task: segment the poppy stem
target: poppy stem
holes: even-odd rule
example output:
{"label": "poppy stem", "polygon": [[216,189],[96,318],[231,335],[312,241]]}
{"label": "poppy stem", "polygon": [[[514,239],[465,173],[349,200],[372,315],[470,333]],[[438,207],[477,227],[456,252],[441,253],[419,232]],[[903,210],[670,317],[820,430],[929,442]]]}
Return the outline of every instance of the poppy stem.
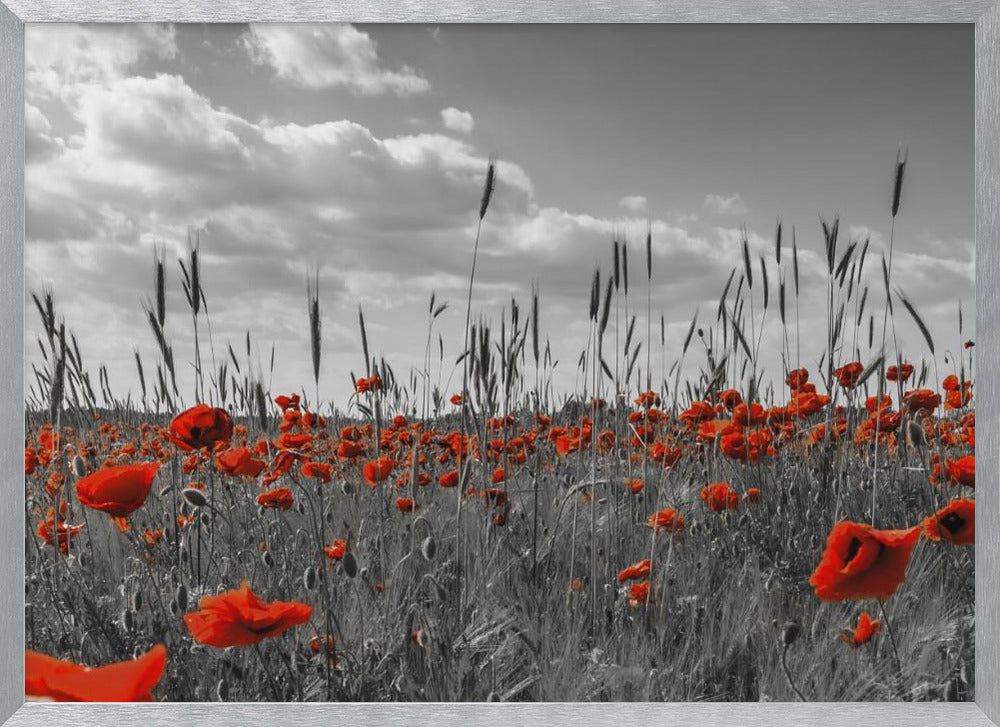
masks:
{"label": "poppy stem", "polygon": [[281,693],[276,681],[270,670],[258,644],[254,644],[254,650],[260,661],[263,669],[268,679],[275,701],[283,701]]}
{"label": "poppy stem", "polygon": [[898,673],[901,685],[903,681],[902,664],[893,630],[882,600],[879,600],[879,604],[882,621],[885,625],[894,654]]}
{"label": "poppy stem", "polygon": [[801,692],[795,684],[788,666],[786,657],[790,644],[785,644],[782,650],[781,657],[781,664],[788,684],[800,701],[805,702],[807,701]]}

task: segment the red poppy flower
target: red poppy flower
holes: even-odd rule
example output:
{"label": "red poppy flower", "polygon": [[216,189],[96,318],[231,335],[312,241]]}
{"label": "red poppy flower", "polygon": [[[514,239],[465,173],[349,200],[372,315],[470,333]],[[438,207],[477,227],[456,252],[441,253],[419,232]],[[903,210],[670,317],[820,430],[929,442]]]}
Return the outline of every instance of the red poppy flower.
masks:
{"label": "red poppy flower", "polygon": [[294,502],[292,491],[286,487],[272,489],[260,494],[256,499],[257,503],[262,507],[269,509],[280,509],[285,512],[290,509]]}
{"label": "red poppy flower", "polygon": [[581,444],[581,437],[568,434],[559,436],[555,440],[555,446],[557,454],[564,457],[580,448]]}
{"label": "red poppy flower", "polygon": [[964,388],[956,388],[947,392],[945,399],[945,409],[952,410],[956,410],[968,405],[971,401],[973,397],[971,390],[972,383],[966,380]]}
{"label": "red poppy flower", "polygon": [[[644,408],[659,405],[659,395],[654,391],[650,390],[640,394],[634,401],[636,406]],[[607,404],[602,400],[598,399],[597,401],[601,402],[602,406]]]}
{"label": "red poppy flower", "polygon": [[265,602],[249,589],[248,582],[244,581],[240,589],[228,591],[220,595],[202,597],[198,611],[186,614],[183,620],[196,642],[220,648],[257,644],[267,638],[278,636],[289,628],[305,623],[311,618],[312,606],[297,602]]}
{"label": "red poppy flower", "polygon": [[217,469],[226,474],[237,476],[245,476],[254,478],[260,475],[267,466],[265,462],[254,458],[251,450],[244,448],[234,448],[221,451],[215,457],[215,464]]}
{"label": "red poppy flower", "polygon": [[378,483],[388,478],[394,467],[395,463],[393,459],[387,456],[383,456],[373,461],[369,461],[364,464],[362,468],[362,475],[365,481],[372,487],[376,487]]}
{"label": "red poppy flower", "polygon": [[105,512],[118,520],[117,524],[120,528],[127,527],[123,519],[143,505],[147,497],[160,466],[160,461],[141,464],[130,464],[103,468],[79,480],[76,485],[77,496],[82,504],[88,507]]}
{"label": "red poppy flower", "polygon": [[880,626],[880,620],[873,620],[868,612],[862,612],[859,617],[856,627],[852,630],[847,630],[839,636],[842,640],[852,646],[856,647],[866,643],[878,633]]}
{"label": "red poppy flower", "polygon": [[340,444],[337,451],[338,457],[342,459],[354,459],[363,456],[366,450],[364,444],[360,442],[344,439]]}
{"label": "red poppy flower", "polygon": [[84,525],[67,525],[63,519],[67,511],[67,503],[63,500],[60,504],[60,513],[57,526],[54,506],[49,508],[45,519],[39,521],[37,528],[37,534],[47,545],[52,545],[57,537],[60,551],[68,555],[70,540],[84,529]]}
{"label": "red poppy flower", "polygon": [[830,397],[825,395],[819,395],[814,392],[800,391],[788,405],[789,412],[793,413],[803,420],[820,411],[830,403]]}
{"label": "red poppy flower", "polygon": [[382,384],[381,380],[377,374],[371,376],[366,378],[358,378],[356,382],[356,394],[362,394],[371,391],[377,391],[382,389]]}
{"label": "red poppy flower", "polygon": [[957,499],[924,520],[922,524],[923,532],[931,539],[935,541],[946,540],[956,545],[973,545],[975,541],[975,501],[967,499]]}
{"label": "red poppy flower", "polygon": [[710,403],[703,401],[693,401],[687,410],[679,414],[680,418],[690,426],[694,425],[701,421],[712,419],[715,417],[715,409]]}
{"label": "red poppy flower", "polygon": [[408,513],[413,511],[417,506],[411,498],[401,497],[397,499],[395,504],[398,511],[402,513]]}
{"label": "red poppy flower", "polygon": [[449,488],[456,487],[459,481],[459,472],[457,469],[453,469],[439,476],[439,484],[443,487]]}
{"label": "red poppy flower", "polygon": [[643,490],[644,486],[644,481],[640,478],[633,478],[625,481],[625,488],[633,494],[637,494]]}
{"label": "red poppy flower", "polygon": [[666,508],[656,512],[646,520],[646,526],[657,531],[663,529],[679,532],[684,530],[684,516],[679,514],[672,508]]}
{"label": "red poppy flower", "polygon": [[647,558],[636,563],[626,568],[619,572],[618,577],[618,582],[624,582],[628,580],[635,580],[640,578],[644,578],[649,575],[651,568],[651,561]]}
{"label": "red poppy flower", "polygon": [[887,368],[886,375],[887,380],[895,382],[900,381],[906,382],[910,378],[913,373],[914,369],[913,365],[908,363],[903,363],[900,368],[896,365],[892,365]]}
{"label": "red poppy flower", "polygon": [[732,411],[735,407],[743,402],[741,394],[737,391],[733,389],[729,389],[719,394],[719,399],[728,410]]}
{"label": "red poppy flower", "polygon": [[293,394],[289,396],[280,395],[275,398],[275,402],[283,412],[290,410],[298,410],[300,405],[300,398],[298,394]]}
{"label": "red poppy flower", "polygon": [[327,557],[334,560],[341,560],[346,553],[347,541],[340,539],[335,539],[333,545],[324,547],[324,551]]}
{"label": "red poppy flower", "polygon": [[332,480],[329,463],[309,462],[304,462],[301,469],[303,476],[316,479],[323,483],[330,483]]}
{"label": "red poppy flower", "polygon": [[749,405],[740,402],[733,410],[733,423],[739,426],[744,427],[754,426],[762,424],[766,421],[766,410],[758,403],[753,403]]}
{"label": "red poppy flower", "polygon": [[463,398],[461,394],[455,393],[450,398],[450,403],[456,406],[460,406],[463,402]]}
{"label": "red poppy flower", "polygon": [[233,427],[230,417],[224,410],[210,407],[204,404],[199,404],[176,416],[171,422],[168,433],[169,439],[182,449],[188,451],[198,449],[211,449],[218,442],[226,442],[232,437]]}
{"label": "red poppy flower", "polygon": [[275,443],[278,448],[284,450],[299,450],[305,448],[312,440],[312,435],[305,433],[296,433],[288,432],[279,436]]}
{"label": "red poppy flower", "polygon": [[718,512],[737,508],[739,503],[739,494],[726,483],[713,483],[703,488],[700,493],[700,498],[705,501],[713,512]]}
{"label": "red poppy flower", "polygon": [[732,432],[721,437],[719,441],[719,448],[726,456],[741,462],[746,462],[749,457],[749,449],[747,441],[743,434],[738,432]]}
{"label": "red poppy flower", "polygon": [[974,488],[975,486],[975,455],[968,455],[955,460],[946,460],[946,469],[948,480],[954,484]]}
{"label": "red poppy flower", "polygon": [[679,461],[682,455],[682,450],[678,447],[669,447],[660,442],[656,442],[649,450],[649,455],[653,460],[661,463],[664,468],[670,468]]}
{"label": "red poppy flower", "polygon": [[145,702],[154,701],[151,690],[159,681],[165,668],[167,656],[165,646],[159,644],[137,659],[94,668],[61,660],[29,650],[25,651],[25,695],[26,699],[49,700],[63,702]]}
{"label": "red poppy flower", "polygon": [[631,608],[635,608],[644,603],[648,600],[650,585],[648,579],[632,585],[629,590],[629,604]]}
{"label": "red poppy flower", "polygon": [[843,388],[848,389],[853,389],[856,385],[860,377],[864,370],[863,364],[859,362],[852,362],[835,370],[835,375]]}
{"label": "red poppy flower", "polygon": [[905,405],[910,409],[916,411],[922,410],[931,413],[941,404],[941,397],[933,391],[929,389],[917,389],[904,394],[903,400]]}
{"label": "red poppy flower", "polygon": [[699,422],[696,438],[700,441],[708,443],[714,443],[719,436],[731,434],[739,434],[740,430],[730,420],[722,419],[712,419]]}
{"label": "red poppy flower", "polygon": [[828,601],[854,600],[869,598],[888,599],[903,581],[913,548],[919,538],[920,528],[916,527],[905,530],[877,530],[866,524],[845,521],[837,524],[830,532],[822,559],[808,581],[819,598]]}
{"label": "red poppy flower", "polygon": [[802,368],[790,371],[786,378],[786,383],[791,389],[795,390],[800,389],[808,380],[809,374],[806,368]]}

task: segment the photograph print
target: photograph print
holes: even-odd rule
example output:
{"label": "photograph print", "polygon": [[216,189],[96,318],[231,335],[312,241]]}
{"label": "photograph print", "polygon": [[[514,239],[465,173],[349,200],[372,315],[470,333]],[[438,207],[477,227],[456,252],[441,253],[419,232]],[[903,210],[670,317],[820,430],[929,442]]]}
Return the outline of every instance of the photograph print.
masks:
{"label": "photograph print", "polygon": [[427,702],[973,701],[974,697],[975,393],[974,29],[961,25],[356,25],[28,24],[25,29],[25,699],[42,701]]}

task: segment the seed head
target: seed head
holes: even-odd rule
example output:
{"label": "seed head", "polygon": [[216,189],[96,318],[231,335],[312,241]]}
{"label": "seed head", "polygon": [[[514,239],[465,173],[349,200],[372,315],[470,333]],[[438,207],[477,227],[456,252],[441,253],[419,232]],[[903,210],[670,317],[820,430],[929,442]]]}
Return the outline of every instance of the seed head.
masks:
{"label": "seed head", "polygon": [[193,507],[198,508],[203,507],[209,503],[203,492],[197,488],[189,487],[183,490],[182,494],[185,500]]}

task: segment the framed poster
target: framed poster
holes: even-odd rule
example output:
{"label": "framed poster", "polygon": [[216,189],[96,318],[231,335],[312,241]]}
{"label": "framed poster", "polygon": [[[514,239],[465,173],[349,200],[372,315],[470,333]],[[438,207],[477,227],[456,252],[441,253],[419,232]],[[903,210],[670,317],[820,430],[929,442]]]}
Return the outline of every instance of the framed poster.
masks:
{"label": "framed poster", "polygon": [[751,3],[702,8],[532,6],[478,10],[441,2],[416,9],[156,6],[81,8],[57,1],[40,9],[9,1],[0,12],[4,243],[2,353],[9,367],[0,433],[10,491],[2,504],[6,590],[1,596],[2,714],[12,725],[49,722],[268,721],[594,723],[615,719],[787,724],[927,723],[956,718],[983,726],[996,720],[997,558],[996,421],[984,418],[986,454],[976,467],[976,408],[994,406],[997,144],[997,9],[994,2],[762,10]]}

